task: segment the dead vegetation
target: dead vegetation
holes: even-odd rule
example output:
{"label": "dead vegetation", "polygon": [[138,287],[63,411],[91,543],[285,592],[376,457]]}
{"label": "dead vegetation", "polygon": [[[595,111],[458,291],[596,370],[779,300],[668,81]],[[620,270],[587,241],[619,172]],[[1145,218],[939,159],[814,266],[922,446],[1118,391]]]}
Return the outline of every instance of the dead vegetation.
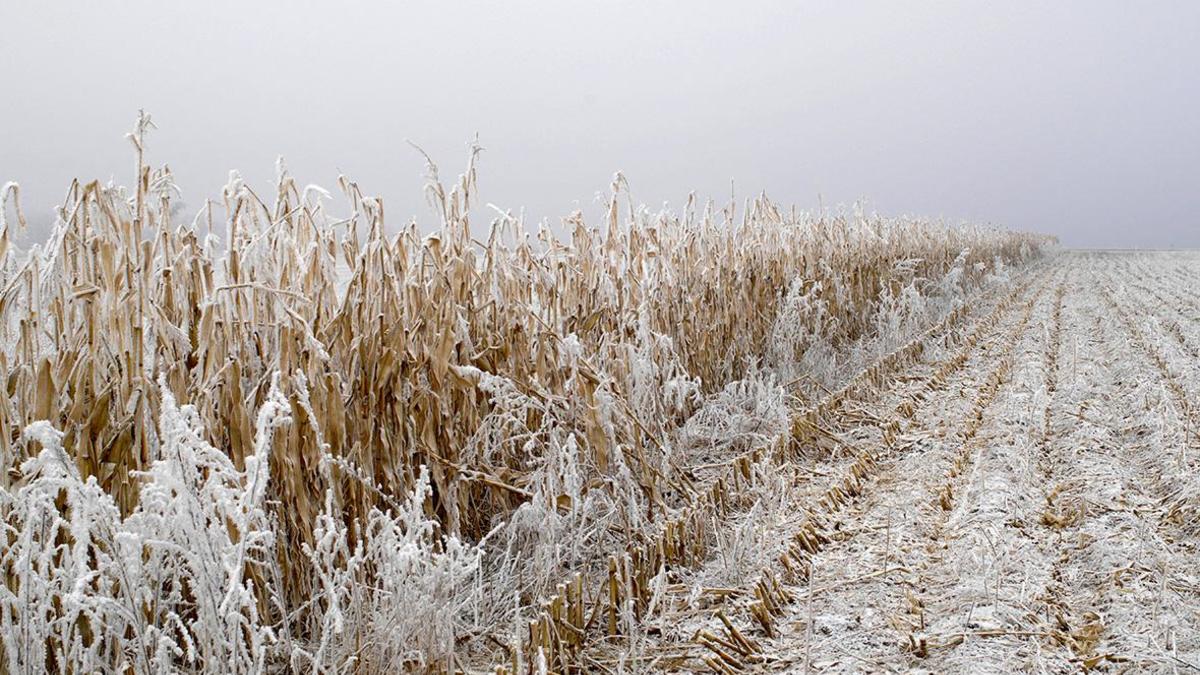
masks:
{"label": "dead vegetation", "polygon": [[[412,222],[390,235],[382,204],[345,177],[338,183],[351,215],[339,219],[325,190],[296,182],[281,162],[273,192],[262,196],[234,174],[220,197],[189,223],[178,222],[172,173],[144,160],[149,117],[143,116],[130,136],[139,159],[134,188],[79,181],[70,186],[49,239],[27,252],[15,248],[10,223],[23,226],[16,185],[5,186],[0,232],[0,477],[2,661],[10,672],[315,670],[319,672],[471,669],[493,661],[513,671],[599,667],[588,648],[618,645],[613,664],[634,666],[676,586],[721,555],[729,575],[763,569],[745,593],[756,629],[769,639],[795,593],[753,551],[759,517],[784,518],[788,481],[769,474],[786,461],[799,476],[805,462],[846,453],[825,423],[852,398],[867,398],[924,355],[926,346],[964,319],[964,304],[1040,253],[1042,237],[848,211],[797,214],[761,197],[722,206],[689,199],[678,213],[634,207],[622,176],[614,178],[604,222],[590,226],[578,212],[536,232],[508,213],[494,218],[480,242],[473,227],[478,147],[458,180],[442,184],[432,164],[427,196],[439,220],[428,235]],[[697,634],[714,669],[736,669],[762,660],[760,639],[720,612],[721,628]],[[825,496],[827,510],[856,497],[876,468],[873,451],[857,455]],[[824,535],[815,529],[777,553],[786,574],[805,569]]]}

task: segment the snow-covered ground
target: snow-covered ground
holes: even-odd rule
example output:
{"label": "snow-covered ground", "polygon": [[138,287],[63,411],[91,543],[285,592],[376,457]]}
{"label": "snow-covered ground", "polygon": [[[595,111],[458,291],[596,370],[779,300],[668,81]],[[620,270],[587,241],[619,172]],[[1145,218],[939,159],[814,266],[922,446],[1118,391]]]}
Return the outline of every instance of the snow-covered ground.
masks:
{"label": "snow-covered ground", "polygon": [[[760,573],[719,575],[723,557],[714,556],[703,573],[673,579],[633,654],[624,665],[680,671],[745,669],[778,672],[1067,672],[1088,669],[1172,672],[1200,669],[1200,458],[1193,403],[1200,400],[1200,255],[1179,253],[1080,253],[1066,253],[1014,275],[1012,297],[981,302],[959,328],[932,339],[939,346],[879,388],[852,398],[822,421],[834,449],[777,467],[787,485],[746,511],[741,546],[758,552],[753,560],[781,584],[769,634],[752,609]],[[815,523],[828,540],[802,555],[811,572],[790,573],[779,560],[807,523]],[[874,460],[858,495],[834,505],[820,499],[864,455]]]}

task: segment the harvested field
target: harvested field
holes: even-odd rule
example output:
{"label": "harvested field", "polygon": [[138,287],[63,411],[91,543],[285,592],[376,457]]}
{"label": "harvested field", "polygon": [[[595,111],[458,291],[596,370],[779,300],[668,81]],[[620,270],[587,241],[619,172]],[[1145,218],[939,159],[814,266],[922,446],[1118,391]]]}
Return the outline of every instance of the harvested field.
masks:
{"label": "harvested field", "polygon": [[[1200,333],[1200,307],[1192,300],[1200,255],[1167,253],[1063,253],[1017,277],[1022,285],[983,333],[948,341],[938,357],[920,361],[855,406],[856,413],[830,416],[826,427],[842,440],[843,456],[869,455],[875,465],[853,498],[836,507],[822,501],[820,490],[843,472],[836,452],[790,489],[792,517],[754,533],[766,547],[788,540],[802,544],[799,554],[765,566],[762,575],[777,578],[778,609],[761,622],[753,582],[728,591],[701,593],[666,613],[641,656],[677,670],[836,672],[1066,672],[1095,669],[1161,673],[1194,670],[1200,662],[1200,585],[1196,512],[1200,497],[1196,453],[1200,446],[1190,401],[1200,400],[1200,368],[1192,347]],[[819,546],[802,534],[808,522],[819,522]]]}
{"label": "harvested field", "polygon": [[146,117],[132,133],[140,167],[134,189],[75,182],[47,242],[23,252],[10,236],[21,220],[16,186],[5,186],[0,236],[0,489],[0,664],[10,672],[781,672],[1175,670],[1200,667],[1200,498],[1192,401],[1200,400],[1200,256],[1182,253],[1063,253],[1041,236],[851,211],[802,213],[759,197],[742,204],[688,203],[678,212],[635,208],[620,174],[613,181],[605,222],[590,226],[578,212],[563,220],[566,236],[501,214],[481,239],[472,227],[476,148],[462,177],[444,185],[432,164],[428,195],[439,221],[428,235],[414,223],[389,236],[381,204],[342,178],[350,217],[335,216],[325,191],[297,183],[282,164],[270,199],[233,177],[221,197],[189,223],[178,223],[172,174],[144,161]]}

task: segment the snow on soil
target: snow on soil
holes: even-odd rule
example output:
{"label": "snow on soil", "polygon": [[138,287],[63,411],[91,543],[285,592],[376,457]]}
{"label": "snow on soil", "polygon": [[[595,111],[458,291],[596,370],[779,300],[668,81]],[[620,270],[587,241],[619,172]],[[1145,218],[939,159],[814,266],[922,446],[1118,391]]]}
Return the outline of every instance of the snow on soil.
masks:
{"label": "snow on soil", "polygon": [[[812,575],[786,584],[792,599],[771,638],[744,613],[748,594],[726,593],[724,600],[711,601],[700,584],[753,585],[744,567],[720,574],[720,556],[702,573],[678,580],[681,592],[642,637],[639,666],[682,671],[711,668],[701,659],[714,653],[696,643],[697,630],[722,634],[718,608],[762,648],[761,656],[737,666],[773,672],[1068,672],[1092,669],[1149,672],[1200,671],[1200,444],[1191,402],[1200,401],[1200,253],[1066,253],[1020,274],[1016,296],[979,340],[928,350],[924,358],[875,394],[848,406],[832,431],[846,448],[788,472],[788,485],[752,510],[748,544],[760,552],[752,560],[769,566],[824,490],[852,460],[850,449],[875,448],[879,466],[862,494],[832,516],[832,541],[812,558]],[[896,442],[884,448],[878,420],[890,418],[906,396],[918,403]],[[932,372],[958,348],[967,359],[943,381],[931,380]],[[981,317],[994,305],[977,308],[972,316]]]}

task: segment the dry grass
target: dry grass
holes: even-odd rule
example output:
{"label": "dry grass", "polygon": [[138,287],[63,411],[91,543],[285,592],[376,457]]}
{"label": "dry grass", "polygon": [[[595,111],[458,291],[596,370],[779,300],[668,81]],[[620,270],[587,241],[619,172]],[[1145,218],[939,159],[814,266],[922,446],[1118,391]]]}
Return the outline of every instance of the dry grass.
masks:
{"label": "dry grass", "polygon": [[[603,552],[670,514],[697,494],[677,434],[708,397],[749,389],[760,359],[786,379],[805,374],[806,354],[849,354],[892,324],[880,318],[908,288],[950,276],[957,289],[969,289],[1001,262],[1017,265],[1036,253],[1042,238],[992,229],[846,213],[797,214],[759,196],[739,208],[689,201],[679,213],[633,209],[622,177],[614,179],[606,223],[591,227],[578,212],[562,220],[565,239],[505,215],[493,221],[486,242],[474,241],[469,216],[477,191],[474,149],[466,173],[448,186],[431,177],[427,195],[441,221],[428,237],[414,223],[387,237],[382,205],[346,178],[338,183],[353,208],[348,220],[331,217],[323,191],[301,186],[282,168],[273,194],[260,196],[237,178],[189,225],[174,221],[172,174],[142,161],[147,118],[132,133],[140,167],[135,189],[73,182],[49,240],[28,254],[14,250],[7,225],[0,226],[0,456],[9,549],[35,525],[16,515],[41,469],[39,446],[60,446],[72,461],[61,480],[92,486],[112,500],[114,528],[145,521],[145,493],[159,462],[174,461],[167,418],[196,431],[188,447],[217,449],[230,463],[219,471],[247,498],[237,512],[212,512],[210,526],[229,530],[223,544],[243,551],[230,582],[253,597],[231,609],[249,628],[226,631],[227,641],[263,644],[252,649],[160,650],[73,614],[65,600],[46,605],[43,644],[5,642],[0,653],[12,664],[137,669],[140,662],[196,670],[311,662],[320,670],[451,667],[464,639],[481,636],[487,617],[513,619],[571,570],[604,564]],[[401,547],[420,544],[432,557],[465,547],[467,563],[490,548],[498,556],[460,571],[403,569],[494,586],[464,603],[436,605],[463,618],[411,645],[396,644],[369,614],[389,597],[413,602],[448,591],[435,585],[360,597],[350,587],[373,583]],[[211,626],[197,621],[199,588],[183,584],[168,610],[142,599],[128,606],[125,626],[153,626],[171,644],[196,643]],[[93,568],[119,544],[67,528],[39,544],[48,550],[77,546],[74,594],[121,599],[132,592]],[[24,588],[59,564],[53,555],[36,571],[25,558],[2,556],[8,591],[3,626],[33,625],[21,612]],[[80,508],[61,495],[43,507],[74,523]],[[250,493],[256,466],[249,459],[268,463],[261,499]],[[260,410],[273,399],[285,416],[264,426]],[[15,186],[5,188],[5,212],[17,213]],[[802,398],[819,398],[819,385],[799,381]],[[756,439],[743,419],[739,439]],[[248,547],[249,532],[271,533]]]}

